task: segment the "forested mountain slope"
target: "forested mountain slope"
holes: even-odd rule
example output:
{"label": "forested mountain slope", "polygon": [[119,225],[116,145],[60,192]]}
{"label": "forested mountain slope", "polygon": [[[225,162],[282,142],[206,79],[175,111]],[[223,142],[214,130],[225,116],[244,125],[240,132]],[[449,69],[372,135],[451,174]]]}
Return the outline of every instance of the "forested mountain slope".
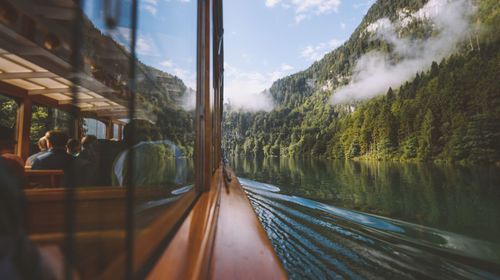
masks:
{"label": "forested mountain slope", "polygon": [[[379,0],[370,9],[360,25],[345,44],[332,52],[306,70],[279,80],[272,85],[270,92],[279,106],[270,112],[226,112],[223,127],[225,135],[223,144],[228,154],[252,156],[306,156],[336,158],[352,158],[459,161],[468,162],[499,162],[500,155],[500,3],[492,0],[481,0],[473,2],[476,11],[466,16],[470,26],[463,38],[450,46],[449,53],[407,79],[402,85],[385,90],[383,94],[367,99],[356,99],[332,103],[332,97],[350,83],[356,73],[357,62],[366,54],[372,52],[382,53],[393,66],[409,60],[398,51],[398,42],[375,36],[366,31],[382,17],[397,22],[405,14],[417,14],[428,1],[397,1]],[[440,36],[436,26],[423,19],[408,22],[396,30],[398,39],[411,38],[412,42],[429,41]]]}

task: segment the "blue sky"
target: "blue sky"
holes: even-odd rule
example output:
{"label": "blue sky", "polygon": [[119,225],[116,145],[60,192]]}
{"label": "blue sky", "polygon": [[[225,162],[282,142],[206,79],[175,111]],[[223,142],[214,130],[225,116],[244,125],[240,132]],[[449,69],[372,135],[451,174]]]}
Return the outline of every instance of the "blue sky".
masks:
{"label": "blue sky", "polygon": [[[349,38],[374,0],[224,0],[225,55],[225,94],[232,102],[244,107],[251,103],[258,103],[260,107],[271,100],[262,99],[258,93],[270,87],[273,81],[279,78],[305,69],[328,52],[333,50]],[[196,33],[196,0],[140,0],[137,51],[139,59],[147,64],[180,77],[187,85],[194,88],[195,84],[196,51],[195,47]],[[126,42],[129,37],[129,23],[122,23],[114,35],[119,41]],[[97,1],[89,0],[86,6],[86,12],[100,28],[98,21],[94,20],[102,9],[92,4]]]}
{"label": "blue sky", "polygon": [[249,1],[241,0],[225,0],[224,5],[226,95],[238,106],[248,107],[252,104],[259,108],[270,109],[262,104],[271,102],[255,94],[271,86],[272,82],[279,78],[308,68],[313,62],[322,58],[324,54],[333,50],[347,40],[351,34],[361,21],[364,15],[374,1],[362,0],[353,1],[337,0],[256,0]]}

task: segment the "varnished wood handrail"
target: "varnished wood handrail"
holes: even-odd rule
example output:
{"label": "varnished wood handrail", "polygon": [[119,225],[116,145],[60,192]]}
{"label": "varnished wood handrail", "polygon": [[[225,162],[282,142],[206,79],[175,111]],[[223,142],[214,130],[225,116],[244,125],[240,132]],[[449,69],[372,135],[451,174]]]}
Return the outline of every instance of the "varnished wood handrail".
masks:
{"label": "varnished wood handrail", "polygon": [[[52,170],[34,170],[30,168],[25,168],[25,174],[27,181],[29,185],[37,185],[35,184],[41,185],[47,187],[57,187],[61,184],[64,174],[64,170],[58,170],[60,169]],[[48,185],[47,184],[46,186],[47,182],[42,182],[38,181],[42,178],[45,178],[49,180]]]}
{"label": "varnished wood handrail", "polygon": [[[92,241],[98,239],[121,240],[125,240],[125,234],[124,230],[109,230],[105,231],[98,231],[76,232],[75,237],[76,242],[85,241]],[[63,232],[59,232],[55,233],[35,234],[29,235],[30,240],[34,242],[39,245],[56,245],[61,246],[65,244],[66,238],[66,234]]]}
{"label": "varnished wood handrail", "polygon": [[[86,187],[76,188],[75,193],[75,200],[92,199],[100,200],[113,198],[122,199],[126,197],[126,188],[119,186],[97,186],[93,187]],[[39,189],[25,189],[24,191],[28,201],[30,202],[53,201],[65,200],[67,197],[67,188],[41,188]],[[136,188],[135,193],[138,198],[139,199],[146,196],[157,197],[161,189],[167,189],[163,186],[143,186]]]}
{"label": "varnished wood handrail", "polygon": [[211,258],[209,279],[286,279],[287,277],[279,259],[275,253],[271,243],[250,202],[235,174],[229,167],[226,167],[226,174],[228,174],[229,179],[225,181],[225,188],[222,193],[219,218],[217,225],[217,231],[214,243],[214,250]]}
{"label": "varnished wood handrail", "polygon": [[34,170],[30,168],[25,168],[25,173],[35,176],[40,175],[38,176],[49,175],[64,175],[64,170],[57,169],[49,170]]}
{"label": "varnished wood handrail", "polygon": [[221,174],[221,168],[218,168],[212,180],[212,187],[207,191],[202,193],[191,211],[184,221],[165,251],[163,253],[147,277],[147,279],[164,279],[168,276],[169,279],[203,279],[208,272],[213,247],[214,237],[217,225],[219,210],[220,196],[222,189],[223,180]]}
{"label": "varnished wood handrail", "polygon": [[216,173],[215,185],[207,192],[203,193],[159,260],[152,270],[147,279],[239,279],[287,279],[286,275],[261,224],[240,184],[232,171],[228,169],[228,173],[232,176],[231,182],[224,182],[220,167]]}
{"label": "varnished wood handrail", "polygon": [[[122,187],[89,187],[87,188],[78,188],[75,192],[75,200],[90,199],[96,199],[100,200],[114,198],[124,198],[126,190]],[[24,190],[26,197],[28,202],[59,201],[63,201],[67,199],[67,188],[42,188],[40,189],[28,189]]]}

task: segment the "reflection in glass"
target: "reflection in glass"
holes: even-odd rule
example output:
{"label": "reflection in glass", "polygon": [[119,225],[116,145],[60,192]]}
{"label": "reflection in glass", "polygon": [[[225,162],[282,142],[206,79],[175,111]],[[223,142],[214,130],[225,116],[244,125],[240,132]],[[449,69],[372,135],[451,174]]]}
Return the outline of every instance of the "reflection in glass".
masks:
{"label": "reflection in glass", "polygon": [[30,137],[30,154],[37,152],[38,142],[40,138],[45,136],[46,133],[50,130],[61,130],[65,132],[68,136],[68,137],[74,134],[71,125],[73,119],[69,113],[67,112],[46,106],[34,104],[31,110],[32,114],[31,118]]}
{"label": "reflection in glass", "polygon": [[[196,1],[139,1],[136,54],[131,54],[132,15],[132,1],[88,0],[82,10],[69,1],[64,16],[54,13],[54,7],[43,1],[21,0],[2,3],[2,10],[7,9],[10,16],[2,19],[0,57],[3,77],[16,77],[1,80],[0,110],[2,126],[17,127],[16,140],[24,160],[41,152],[41,141],[50,130],[59,130],[54,134],[64,135],[65,142],[50,140],[46,154],[52,153],[51,148],[69,160],[56,168],[40,168],[34,164],[24,168],[27,179],[27,230],[31,240],[40,246],[50,245],[66,255],[70,271],[74,271],[81,279],[93,279],[109,275],[122,279],[127,268],[123,256],[127,254],[125,240],[133,234],[134,240],[133,246],[141,250],[133,271],[137,272],[191,205],[197,194],[191,189],[194,178],[193,162],[194,148],[194,107],[196,72]],[[65,143],[81,143],[81,150],[67,155]],[[128,205],[126,197],[133,197],[134,205]],[[73,16],[83,12],[81,23]],[[135,105],[132,119],[130,101]],[[132,64],[137,75],[131,78]],[[126,186],[133,185],[131,193]],[[125,228],[133,222],[134,228]],[[136,133],[130,133],[132,125]],[[149,236],[152,231],[158,236]],[[28,9],[35,6],[41,9]]]}
{"label": "reflection in glass", "polygon": [[[147,121],[134,120],[125,127],[124,134],[124,141],[126,146],[131,145],[134,153],[134,169],[133,184],[136,186],[175,185],[184,185],[188,182],[187,173],[188,167],[186,158],[181,149],[169,140],[163,140],[159,130],[156,126]],[[127,168],[128,158],[130,151],[127,149],[118,154],[112,168],[112,185],[119,186],[124,186],[128,184]],[[130,125],[136,125],[134,133],[138,136],[131,135],[130,130]]]}
{"label": "reflection in glass", "polygon": [[16,102],[12,99],[6,96],[0,94],[0,125],[7,127],[13,128],[15,125],[17,113],[18,106]]}

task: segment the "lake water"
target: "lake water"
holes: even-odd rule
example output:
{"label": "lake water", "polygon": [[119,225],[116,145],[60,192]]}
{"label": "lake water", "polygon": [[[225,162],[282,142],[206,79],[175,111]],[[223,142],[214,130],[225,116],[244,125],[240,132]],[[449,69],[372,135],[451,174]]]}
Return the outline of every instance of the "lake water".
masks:
{"label": "lake water", "polygon": [[500,168],[493,166],[468,167],[453,165],[440,165],[425,163],[367,162],[281,158],[245,159],[230,159],[230,165],[238,176],[246,192],[290,278],[295,279],[477,279],[500,279]]}

